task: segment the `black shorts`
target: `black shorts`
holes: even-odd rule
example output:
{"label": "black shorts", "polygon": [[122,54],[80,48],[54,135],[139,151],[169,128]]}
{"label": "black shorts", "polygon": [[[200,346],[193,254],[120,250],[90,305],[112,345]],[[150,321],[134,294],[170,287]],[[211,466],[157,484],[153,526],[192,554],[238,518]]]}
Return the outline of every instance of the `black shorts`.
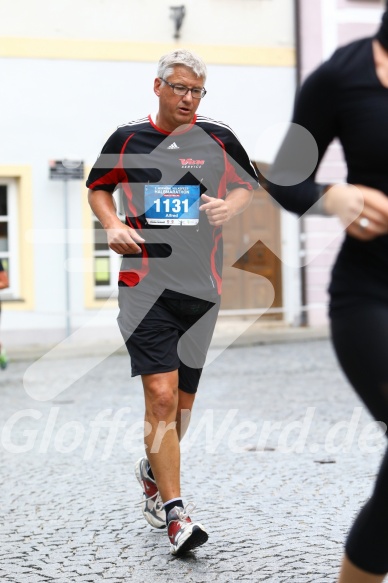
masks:
{"label": "black shorts", "polygon": [[196,393],[208,349],[211,341],[219,310],[219,298],[209,301],[177,293],[172,298],[163,293],[157,300],[143,293],[137,293],[138,289],[120,285],[119,290],[119,300],[120,312],[118,318],[119,327],[131,359],[132,376],[161,373],[178,370],[179,381],[178,385],[180,390],[192,394]]}

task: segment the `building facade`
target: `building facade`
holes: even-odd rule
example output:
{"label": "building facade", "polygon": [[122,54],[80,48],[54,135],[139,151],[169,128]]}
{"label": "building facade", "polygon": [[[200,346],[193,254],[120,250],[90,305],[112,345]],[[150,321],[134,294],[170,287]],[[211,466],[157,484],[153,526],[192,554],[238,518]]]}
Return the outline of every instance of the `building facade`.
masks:
{"label": "building facade", "polygon": [[[88,205],[84,180],[50,180],[51,161],[83,161],[86,176],[107,137],[122,123],[145,116],[158,107],[152,90],[158,57],[176,47],[186,47],[200,54],[208,64],[207,94],[198,112],[229,123],[261,171],[270,166],[291,115],[296,86],[340,45],[353,39],[375,33],[385,4],[380,0],[187,0],[184,5],[173,6],[165,0],[103,0],[99,1],[51,0],[0,2],[0,73],[4,88],[0,98],[0,256],[10,271],[10,288],[0,293],[3,301],[2,333],[5,343],[54,343],[77,331],[80,336],[104,339],[116,334],[116,282],[120,258],[109,251]],[[312,217],[300,220],[273,205],[269,196],[261,189],[249,210],[225,228],[225,276],[222,314],[256,313],[266,319],[282,319],[286,324],[318,326],[327,323],[327,286],[333,259],[343,236],[341,227],[335,219]],[[340,146],[335,142],[330,148],[318,175],[321,180],[332,182],[346,179]]]}
{"label": "building facade", "polygon": [[[87,203],[84,180],[50,180],[50,161],[83,161],[87,173],[106,139],[119,125],[146,115],[158,107],[152,90],[157,61],[161,55],[179,46],[195,50],[208,64],[207,96],[200,106],[200,113],[227,122],[235,131],[254,160],[261,129],[290,117],[295,83],[294,2],[287,0],[187,0],[184,5],[174,7],[164,0],[103,0],[99,2],[67,0],[38,0],[32,4],[24,0],[0,1],[0,73],[4,89],[0,98],[0,255],[9,269],[11,287],[3,292],[2,335],[6,344],[18,343],[57,342],[77,330],[86,337],[104,338],[116,333],[115,316],[117,312],[115,293],[119,260],[96,235],[98,228]],[[250,245],[245,241],[241,253]]]}

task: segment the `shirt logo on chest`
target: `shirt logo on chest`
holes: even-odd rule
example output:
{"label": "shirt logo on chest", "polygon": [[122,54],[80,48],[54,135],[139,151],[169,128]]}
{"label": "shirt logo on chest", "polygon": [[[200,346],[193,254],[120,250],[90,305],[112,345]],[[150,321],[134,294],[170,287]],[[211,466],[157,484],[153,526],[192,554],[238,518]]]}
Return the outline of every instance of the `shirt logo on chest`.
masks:
{"label": "shirt logo on chest", "polygon": [[186,158],[188,159],[180,159],[181,164],[183,168],[187,169],[188,168],[200,168],[205,164],[205,160],[195,160],[191,158]]}

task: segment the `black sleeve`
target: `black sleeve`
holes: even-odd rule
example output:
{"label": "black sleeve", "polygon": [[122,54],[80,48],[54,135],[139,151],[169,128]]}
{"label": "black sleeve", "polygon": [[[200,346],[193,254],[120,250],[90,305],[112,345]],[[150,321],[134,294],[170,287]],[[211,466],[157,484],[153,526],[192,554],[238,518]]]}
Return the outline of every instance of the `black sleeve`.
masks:
{"label": "black sleeve", "polygon": [[241,187],[250,190],[258,188],[258,177],[254,167],[249,158],[247,153],[234,133],[231,130],[228,134],[228,138],[225,142],[225,147],[227,154],[227,172],[226,176],[227,180],[227,186],[228,190]]}
{"label": "black sleeve", "polygon": [[4,269],[1,259],[0,260],[0,272],[3,271],[4,271]]}
{"label": "black sleeve", "polygon": [[331,141],[338,135],[336,115],[338,96],[338,85],[335,72],[330,60],[322,65],[306,79],[296,98],[292,123],[270,170],[269,179],[265,184],[266,188],[277,202],[286,209],[301,215],[308,211],[311,206],[316,203],[322,192],[322,185],[316,183],[315,178],[319,165]]}
{"label": "black sleeve", "polygon": [[86,183],[87,187],[92,190],[105,190],[109,192],[113,192],[117,185],[126,179],[124,171],[120,160],[128,138],[119,127],[109,138],[103,147],[101,153],[97,159],[90,173]]}

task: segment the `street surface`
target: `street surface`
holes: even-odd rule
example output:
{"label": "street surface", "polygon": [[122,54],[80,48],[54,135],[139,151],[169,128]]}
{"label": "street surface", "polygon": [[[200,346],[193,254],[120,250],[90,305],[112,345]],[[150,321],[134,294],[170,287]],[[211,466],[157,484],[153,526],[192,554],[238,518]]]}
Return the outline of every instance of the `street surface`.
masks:
{"label": "street surface", "polygon": [[[192,517],[203,523],[209,533],[209,543],[180,559],[170,556],[166,532],[154,530],[143,519],[140,508],[141,492],[133,473],[134,462],[142,455],[143,396],[139,379],[130,379],[129,357],[115,353],[60,394],[42,402],[26,394],[22,379],[31,362],[13,362],[0,374],[1,408],[0,466],[1,472],[0,579],[2,583],[142,582],[235,582],[306,583],[335,582],[346,533],[360,505],[369,495],[386,440],[358,401],[339,369],[327,339],[243,347],[231,347],[204,370],[189,432],[183,442],[183,501],[197,503]],[[70,375],[78,360],[70,357],[42,364],[42,384]]]}

